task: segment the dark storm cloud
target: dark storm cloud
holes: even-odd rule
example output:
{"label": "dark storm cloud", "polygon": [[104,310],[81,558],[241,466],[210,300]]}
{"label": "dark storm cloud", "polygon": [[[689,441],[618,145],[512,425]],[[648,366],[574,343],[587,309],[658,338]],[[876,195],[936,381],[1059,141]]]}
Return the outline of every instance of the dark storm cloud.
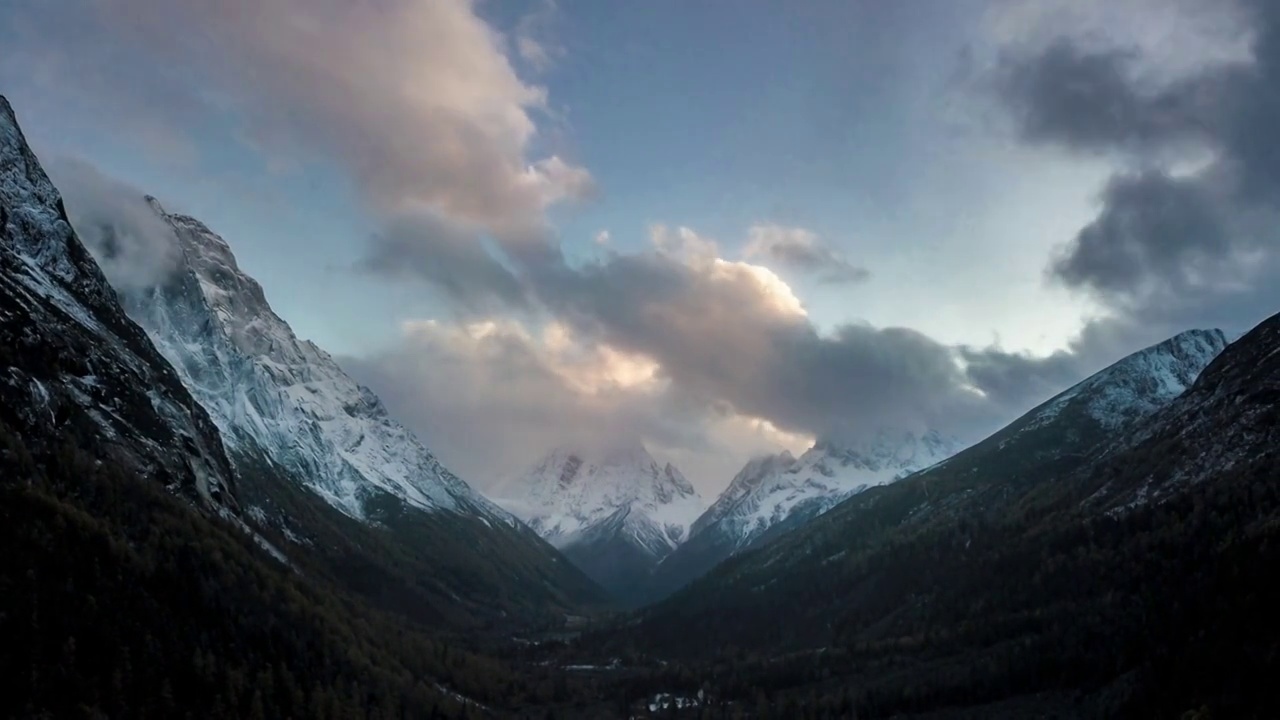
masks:
{"label": "dark storm cloud", "polygon": [[1194,83],[1172,88],[1146,89],[1133,80],[1132,64],[1136,57],[1133,52],[1114,50],[1091,52],[1082,49],[1069,39],[1060,39],[1031,59],[1006,60],[1000,80],[1001,89],[1025,137],[1031,141],[1059,143],[1075,150],[1094,151],[1122,149],[1139,151],[1193,136],[1200,131],[1200,92]]}
{"label": "dark storm cloud", "polygon": [[[1165,315],[1171,305],[1184,309],[1183,324],[1199,324],[1200,317],[1222,315],[1213,308],[1222,301],[1245,313],[1235,321],[1245,325],[1275,311],[1267,288],[1274,286],[1280,211],[1280,33],[1280,5],[1264,0],[1239,0],[1254,29],[1251,60],[1214,65],[1156,87],[1145,86],[1134,71],[1135,52],[1087,51],[1071,39],[1061,39],[1036,56],[1006,63],[1002,95],[1018,121],[1022,136],[1030,142],[1054,144],[1078,151],[1112,152],[1134,167],[1119,170],[1102,193],[1100,214],[1070,241],[1048,269],[1051,276],[1069,286],[1091,290],[1115,308],[1134,317]],[[1200,159],[1194,172],[1175,172],[1174,160]]]}
{"label": "dark storm cloud", "polygon": [[831,338],[808,333],[789,355],[777,358],[774,367],[780,380],[772,394],[759,399],[787,414],[819,425],[823,435],[855,437],[879,426],[919,429],[935,428],[962,436],[971,431],[975,422],[989,422],[991,411],[968,386],[968,380],[957,364],[953,349],[911,329],[849,325],[839,328]]}
{"label": "dark storm cloud", "polygon": [[966,371],[974,385],[981,388],[993,402],[1001,406],[1028,407],[1053,395],[1077,381],[1084,375],[1081,358],[1072,352],[1060,351],[1043,358],[993,348],[989,349],[962,348],[960,352],[966,361]]}
{"label": "dark storm cloud", "polygon": [[1097,218],[1079,232],[1064,255],[1051,264],[1050,273],[1070,285],[1090,287],[1116,296],[1141,290],[1146,280],[1156,278],[1172,287],[1185,287],[1194,280],[1193,276],[1230,253],[1233,237],[1223,217],[1221,203],[1200,178],[1178,179],[1158,170],[1149,170],[1141,173],[1117,175],[1110,180],[1102,196],[1103,209]]}

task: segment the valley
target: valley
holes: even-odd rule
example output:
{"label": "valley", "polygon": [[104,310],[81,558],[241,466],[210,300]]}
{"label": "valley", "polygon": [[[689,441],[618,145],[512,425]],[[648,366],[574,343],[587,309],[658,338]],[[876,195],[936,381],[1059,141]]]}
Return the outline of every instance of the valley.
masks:
{"label": "valley", "polygon": [[[1116,165],[1096,199],[1100,214],[1040,265],[1046,290],[926,278],[936,267],[989,280],[987,265],[1025,271],[981,212],[923,212],[906,185],[1016,213],[1022,239],[1081,209],[1038,197],[1042,156],[972,145],[845,185],[847,167],[819,171],[804,194],[789,194],[829,147],[757,166],[739,143],[774,121],[738,119],[687,143],[691,159],[638,179],[601,173],[638,198],[663,185],[726,235],[740,204],[785,217],[806,208],[864,242],[875,269],[807,229],[754,220],[737,244],[653,220],[642,245],[594,215],[551,212],[565,198],[596,198],[595,178],[572,156],[570,110],[529,78],[587,86],[619,64],[644,64],[635,43],[601,41],[592,73],[553,75],[567,51],[549,35],[559,4],[500,25],[505,6],[449,3],[282,10],[239,7],[259,24],[187,7],[209,31],[155,43],[145,2],[94,32],[68,25],[86,44],[122,31],[111,51],[227,54],[215,37],[245,42],[243,84],[265,83],[271,103],[244,104],[211,66],[183,120],[203,142],[208,124],[231,123],[235,148],[183,143],[142,122],[138,131],[165,162],[106,148],[100,155],[188,201],[174,203],[42,150],[76,140],[39,101],[28,111],[0,95],[0,640],[0,718],[628,719],[1270,719],[1280,702],[1280,308],[1270,276],[1274,145],[1244,153],[1240,138],[1277,114],[1264,80],[1278,67],[1280,14],[1238,0],[1255,25],[1246,54],[1146,91],[1136,49],[1093,55],[1062,40],[1022,75],[1002,44],[990,83],[1014,106],[1019,137]],[[879,90],[803,131],[889,132],[918,100]],[[981,35],[1034,37],[1026,16],[980,15]],[[627,87],[573,106],[574,122],[626,107]],[[1020,173],[953,173],[946,163],[988,152]],[[709,158],[728,164],[713,191],[673,181]],[[984,237],[960,253],[931,238],[944,226]],[[294,146],[342,146],[330,156],[285,157]],[[858,73],[900,73],[904,59],[893,56]],[[864,137],[856,161],[889,164]],[[96,106],[132,118],[131,97]],[[767,98],[818,106],[818,92]],[[811,210],[814,197],[861,220]],[[370,235],[357,256],[339,248],[358,234]],[[392,60],[430,54],[402,76]],[[717,86],[721,103],[752,93]],[[640,141],[627,162],[647,166]]]}

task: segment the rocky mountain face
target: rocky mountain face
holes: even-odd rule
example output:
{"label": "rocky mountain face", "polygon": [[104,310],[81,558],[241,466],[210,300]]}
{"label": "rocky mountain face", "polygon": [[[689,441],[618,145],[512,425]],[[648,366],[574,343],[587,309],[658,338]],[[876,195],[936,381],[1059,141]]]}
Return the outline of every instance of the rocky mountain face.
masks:
{"label": "rocky mountain face", "polygon": [[719,498],[694,525],[689,541],[662,561],[647,584],[651,598],[660,598],[697,578],[728,557],[806,523],[850,497],[873,487],[893,482],[950,457],[961,447],[958,442],[933,431],[919,434],[903,431],[881,430],[858,441],[821,440],[797,459],[786,453],[753,459],[740,471]]}
{"label": "rocky mountain face", "polygon": [[39,453],[84,452],[161,483],[209,510],[236,515],[235,479],[214,423],[140,328],[124,313],[116,294],[69,224],[62,200],[26,142],[8,102],[0,99],[0,422],[22,430],[27,446]]}
{"label": "rocky mountain face", "polygon": [[141,324],[199,401],[208,409],[233,451],[257,448],[340,511],[360,520],[366,516],[366,502],[382,492],[420,509],[473,513],[507,525],[513,520],[447,470],[412,434],[389,417],[379,398],[345,374],[329,355],[309,341],[298,339],[287,324],[272,311],[259,284],[240,270],[228,244],[195,218],[165,212],[156,199],[147,198],[158,217],[170,226],[180,261],[174,271],[154,286],[122,291],[121,299],[129,315]]}
{"label": "rocky mountain face", "polygon": [[511,477],[493,491],[494,500],[520,518],[616,596],[627,601],[654,566],[688,538],[691,527],[704,508],[700,495],[672,464],[660,465],[639,443],[599,449],[556,448],[522,474]]}
{"label": "rocky mountain face", "polygon": [[[522,609],[568,608],[602,598],[600,591],[540,538],[449,471],[408,430],[390,418],[377,396],[350,378],[325,351],[298,337],[272,310],[260,285],[241,270],[227,242],[194,217],[166,212],[155,198],[136,198],[141,211],[153,213],[172,248],[173,266],[149,283],[121,283],[119,301],[216,425],[241,487],[241,505],[255,525],[274,531],[279,546],[317,556],[328,571],[393,606],[418,608],[433,620],[476,618]],[[108,253],[121,245],[115,238],[130,229],[113,225],[111,217],[99,217],[81,232],[96,233],[95,252]]]}

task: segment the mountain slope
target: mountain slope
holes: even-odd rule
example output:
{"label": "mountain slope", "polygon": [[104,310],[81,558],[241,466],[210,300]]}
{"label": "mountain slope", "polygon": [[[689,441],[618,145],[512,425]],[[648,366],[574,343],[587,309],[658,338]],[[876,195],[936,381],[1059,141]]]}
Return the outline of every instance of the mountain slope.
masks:
{"label": "mountain slope", "polygon": [[653,566],[685,540],[694,521],[702,511],[701,497],[673,465],[660,466],[642,445],[636,444],[590,451],[564,448],[553,450],[523,474],[510,478],[494,491],[498,503],[526,521],[533,530],[559,548],[583,570],[619,598],[629,598],[638,582],[643,581]]}
{"label": "mountain slope", "polygon": [[[738,664],[734,677],[747,685],[820,675],[858,691],[859,716],[937,712],[939,718],[1013,714],[989,709],[1017,697],[1025,707],[1020,716],[1172,717],[1204,703],[1223,716],[1255,717],[1259,707],[1280,658],[1279,626],[1272,608],[1280,587],[1257,576],[1280,558],[1280,486],[1274,482],[1280,430],[1280,320],[1277,315],[1227,348],[1196,375],[1225,341],[1216,330],[1185,333],[1128,358],[1047,403],[941,466],[857,496],[796,532],[726,562],[606,641],[610,651],[643,648],[667,658],[706,658],[731,647],[767,654],[772,659],[752,670]],[[1152,409],[1193,377],[1191,388]],[[1122,409],[1112,400],[1130,396]]]}
{"label": "mountain slope", "polygon": [[377,715],[463,716],[468,709],[443,688],[480,691],[502,669],[459,650],[447,664],[441,658],[445,647],[402,621],[394,623],[314,584],[263,551],[261,537],[249,534],[237,501],[237,485],[216,427],[136,324],[128,319],[102,273],[69,225],[60,197],[24,140],[9,102],[0,96],[0,548],[0,672],[19,681],[0,697],[0,717],[305,717]]}
{"label": "mountain slope", "polygon": [[158,216],[171,227],[181,262],[176,270],[155,286],[121,294],[126,310],[142,326],[218,424],[229,444],[257,447],[341,511],[359,519],[364,516],[364,503],[377,491],[388,493],[417,508],[471,512],[508,525],[512,520],[451,473],[405,429],[389,418],[379,399],[346,375],[328,355],[310,342],[299,340],[288,325],[271,310],[258,283],[241,272],[227,243],[194,218],[164,212],[157,201],[147,199]]}
{"label": "mountain slope", "polygon": [[[558,613],[602,600],[600,590],[535,534],[449,472],[414,436],[389,417],[378,398],[347,376],[328,355],[310,342],[299,340],[287,324],[272,311],[259,284],[241,271],[227,243],[194,218],[165,212],[155,199],[137,199],[144,212],[154,213],[173,245],[174,267],[151,285],[133,283],[120,293],[122,302],[217,424],[239,477],[246,514],[299,564],[343,582],[385,606],[434,623],[467,624],[513,614]],[[130,231],[97,217],[84,231],[98,233],[97,252],[110,253],[116,235]]]}
{"label": "mountain slope", "polygon": [[803,525],[848,498],[871,487],[890,483],[951,457],[959,448],[958,443],[935,432],[920,434],[882,430],[858,442],[821,441],[799,458],[792,458],[789,453],[751,460],[705,514],[695,524],[691,537],[656,568],[646,587],[650,598],[659,599],[700,576],[731,555],[764,542]]}
{"label": "mountain slope", "polygon": [[70,226],[60,197],[26,143],[9,103],[0,97],[0,367],[0,418],[14,427],[26,427],[25,443],[38,452],[54,452],[69,444],[158,481],[211,510],[235,510],[234,479],[214,423],[183,386],[172,369],[120,307],[113,290]]}

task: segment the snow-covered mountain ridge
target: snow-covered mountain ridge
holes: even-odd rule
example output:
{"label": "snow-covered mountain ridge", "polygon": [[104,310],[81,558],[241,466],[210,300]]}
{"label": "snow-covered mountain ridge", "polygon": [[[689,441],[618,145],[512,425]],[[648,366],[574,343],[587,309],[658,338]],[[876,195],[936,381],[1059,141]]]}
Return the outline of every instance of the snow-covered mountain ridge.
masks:
{"label": "snow-covered mountain ridge", "polygon": [[788,461],[789,455],[777,456],[748,464],[707,514],[718,519],[699,527],[700,532],[717,532],[731,538],[736,550],[748,546],[775,525],[819,515],[848,497],[871,487],[892,482],[948,458],[960,449],[959,442],[932,431],[920,434],[882,430],[856,443],[819,442],[798,458]]}
{"label": "snow-covered mountain ridge", "polygon": [[1067,407],[1077,405],[1105,429],[1115,429],[1140,417],[1144,417],[1163,407],[1190,387],[1200,373],[1229,344],[1225,332],[1217,329],[1197,329],[1186,331],[1126,357],[1056,396],[1035,410],[1033,416],[1019,429],[1030,431],[1052,422]]}
{"label": "snow-covered mountain ridge", "polygon": [[922,442],[892,442],[893,433],[858,449],[841,450],[836,443],[820,443],[796,460],[759,459],[747,465],[721,497],[696,524],[690,539],[658,565],[650,582],[650,598],[662,597],[709,571],[716,564],[746,548],[763,543],[820,515],[828,522],[833,507],[870,486],[886,484],[918,470],[929,470],[922,477],[963,476],[963,486],[982,483],[996,466],[1002,475],[1028,483],[1100,444],[1109,444],[1124,436],[1124,430],[1161,409],[1181,395],[1228,343],[1220,330],[1191,330],[1129,355],[1041,404],[991,437],[951,459],[944,459],[959,448],[934,434]]}
{"label": "snow-covered mountain ridge", "polygon": [[645,589],[650,599],[663,597],[735,554],[812,520],[850,497],[872,487],[891,483],[947,459],[960,449],[960,443],[935,431],[915,432],[882,428],[858,438],[844,440],[824,439],[797,458],[786,452],[753,459],[736,475],[714,504],[695,522],[689,540],[668,556],[657,566]]}
{"label": "snow-covered mountain ridge", "polygon": [[565,447],[554,449],[524,473],[511,477],[493,491],[494,500],[522,519],[557,548],[570,545],[586,531],[616,515],[621,510],[629,510],[627,527],[637,528],[646,523],[660,529],[656,536],[668,551],[686,539],[690,528],[704,507],[700,496],[684,476],[672,464],[660,465],[641,444],[633,444],[597,452]]}
{"label": "snow-covered mountain ridge", "polygon": [[241,271],[228,244],[196,218],[166,212],[154,198],[146,198],[152,210],[171,228],[180,260],[170,274],[152,286],[122,290],[121,299],[130,316],[141,325],[219,427],[230,452],[259,450],[345,514],[361,519],[365,514],[364,504],[375,492],[386,492],[419,509],[474,513],[509,524],[515,521],[446,469],[412,434],[389,417],[379,398],[345,374],[330,356],[311,342],[298,339],[286,322],[272,311],[259,284]]}
{"label": "snow-covered mountain ridge", "polygon": [[706,507],[695,489],[672,464],[660,465],[639,442],[602,449],[561,447],[553,450],[524,472],[510,477],[490,493],[496,502],[520,518],[545,539],[562,550],[588,574],[616,594],[625,594],[625,587],[646,575],[649,569],[688,538],[692,525]]}

